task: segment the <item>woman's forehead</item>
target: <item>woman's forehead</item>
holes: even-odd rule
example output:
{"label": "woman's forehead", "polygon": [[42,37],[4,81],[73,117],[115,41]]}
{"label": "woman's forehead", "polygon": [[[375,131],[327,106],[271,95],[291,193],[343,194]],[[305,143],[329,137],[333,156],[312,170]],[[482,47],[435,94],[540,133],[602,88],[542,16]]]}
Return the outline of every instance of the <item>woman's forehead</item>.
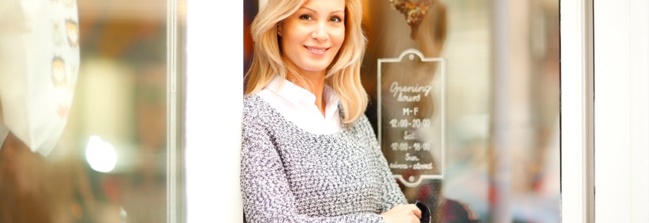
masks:
{"label": "woman's forehead", "polygon": [[345,7],[345,1],[347,0],[308,0],[304,2],[304,3],[301,7],[301,8],[305,8],[317,11],[332,11],[330,12],[339,11],[344,11]]}

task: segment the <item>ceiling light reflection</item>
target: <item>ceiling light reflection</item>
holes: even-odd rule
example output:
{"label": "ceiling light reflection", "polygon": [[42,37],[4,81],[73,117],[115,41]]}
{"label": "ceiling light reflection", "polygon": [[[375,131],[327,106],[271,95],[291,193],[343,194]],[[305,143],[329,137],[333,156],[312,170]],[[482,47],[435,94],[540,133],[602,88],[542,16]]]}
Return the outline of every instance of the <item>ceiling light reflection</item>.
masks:
{"label": "ceiling light reflection", "polygon": [[100,172],[107,173],[111,171],[115,168],[117,161],[117,155],[115,149],[113,145],[103,140],[98,136],[91,136],[88,142],[85,153],[86,159],[91,168],[96,171]]}

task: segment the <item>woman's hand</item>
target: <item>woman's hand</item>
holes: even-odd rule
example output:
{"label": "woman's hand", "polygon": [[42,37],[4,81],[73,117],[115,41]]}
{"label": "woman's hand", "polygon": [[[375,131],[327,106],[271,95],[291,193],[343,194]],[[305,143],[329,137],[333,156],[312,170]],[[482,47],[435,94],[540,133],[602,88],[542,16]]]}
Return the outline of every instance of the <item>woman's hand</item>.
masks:
{"label": "woman's hand", "polygon": [[385,220],[386,223],[420,223],[421,211],[413,204],[409,204],[407,205],[397,205],[391,209],[379,215]]}

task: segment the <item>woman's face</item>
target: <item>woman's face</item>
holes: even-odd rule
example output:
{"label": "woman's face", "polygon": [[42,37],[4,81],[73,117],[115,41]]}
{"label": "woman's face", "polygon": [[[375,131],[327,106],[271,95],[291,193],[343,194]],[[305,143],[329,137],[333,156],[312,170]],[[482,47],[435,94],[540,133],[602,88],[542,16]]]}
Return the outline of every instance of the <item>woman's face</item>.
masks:
{"label": "woman's face", "polygon": [[323,74],[338,52],[345,38],[345,0],[309,0],[295,13],[283,21],[277,29],[281,38],[282,53],[302,72],[302,75],[317,74]]}

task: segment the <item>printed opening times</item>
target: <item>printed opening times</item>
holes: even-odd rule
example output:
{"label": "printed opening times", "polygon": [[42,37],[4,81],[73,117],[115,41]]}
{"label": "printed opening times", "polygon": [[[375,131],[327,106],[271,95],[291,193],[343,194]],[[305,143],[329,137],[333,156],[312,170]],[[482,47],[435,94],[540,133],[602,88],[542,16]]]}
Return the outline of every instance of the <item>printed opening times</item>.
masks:
{"label": "printed opening times", "polygon": [[394,151],[412,151],[410,150],[419,151],[429,151],[433,148],[431,143],[423,143],[417,142],[410,144],[412,143],[404,142],[395,142],[391,143],[391,149]]}
{"label": "printed opening times", "polygon": [[426,128],[431,126],[432,124],[430,119],[429,118],[421,119],[398,119],[394,118],[389,121],[390,126],[393,128]]}
{"label": "printed opening times", "polygon": [[[381,146],[394,176],[401,180],[407,187],[416,187],[421,177],[431,178],[443,176],[443,162],[437,164],[436,160],[444,160],[444,147],[442,130],[444,132],[444,102],[443,97],[444,91],[444,60],[440,58],[426,58],[418,49],[409,49],[402,52],[398,58],[383,58],[378,60],[378,74],[379,82],[378,86],[379,106],[379,134]],[[441,75],[437,80],[435,75]],[[414,59],[419,56],[419,60]]]}
{"label": "printed opening times", "polygon": [[[400,119],[394,118],[389,120],[390,128],[425,128],[430,127],[432,123],[430,118],[413,118],[415,119],[402,118]],[[419,107],[415,107],[409,108],[410,107],[405,107],[401,109],[401,114],[406,117],[411,116],[417,116],[420,111]]]}

